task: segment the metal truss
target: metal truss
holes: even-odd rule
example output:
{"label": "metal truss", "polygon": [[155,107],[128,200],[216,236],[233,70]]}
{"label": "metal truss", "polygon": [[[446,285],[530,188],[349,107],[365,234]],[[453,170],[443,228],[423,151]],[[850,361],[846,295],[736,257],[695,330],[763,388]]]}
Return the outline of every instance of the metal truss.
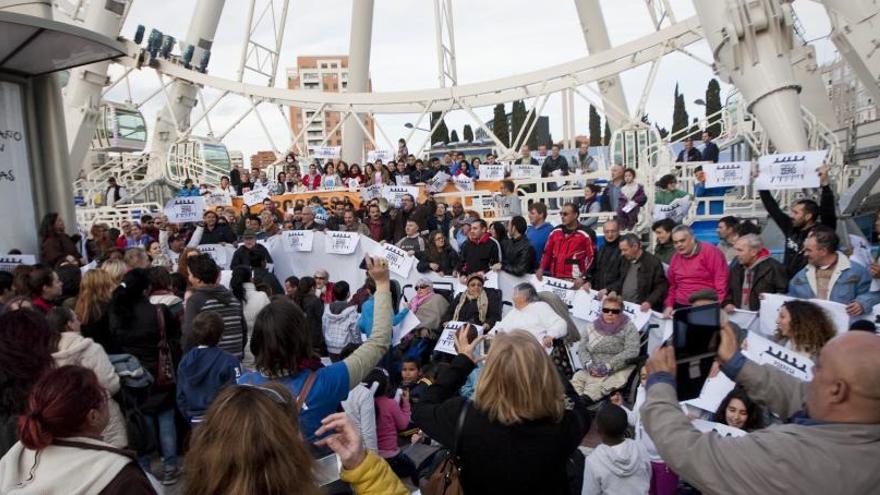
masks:
{"label": "metal truss", "polygon": [[452,0],[434,0],[435,24],[436,45],[438,68],[438,79],[439,87],[456,86],[458,82],[456,56],[454,38],[454,25],[452,11]]}
{"label": "metal truss", "polygon": [[288,12],[289,0],[249,0],[246,30],[237,77],[238,82],[244,81],[246,73],[250,72],[266,78],[266,86],[271,87],[275,85]]}

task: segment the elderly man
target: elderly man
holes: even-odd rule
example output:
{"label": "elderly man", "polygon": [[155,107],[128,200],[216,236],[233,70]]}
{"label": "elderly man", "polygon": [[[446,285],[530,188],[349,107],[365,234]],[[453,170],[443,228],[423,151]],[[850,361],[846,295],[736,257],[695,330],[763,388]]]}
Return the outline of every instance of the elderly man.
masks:
{"label": "elderly man", "polygon": [[622,256],[621,277],[613,284],[609,286],[607,290],[617,292],[625,301],[638,304],[644,313],[653,309],[658,311],[662,310],[663,304],[668,288],[668,282],[665,275],[662,262],[655,256],[643,250],[638,236],[630,232],[621,236],[619,243],[619,249]]}
{"label": "elderly man", "polygon": [[368,227],[358,220],[355,214],[352,210],[346,210],[343,215],[343,223],[340,225],[338,230],[344,232],[353,232],[364,236],[370,237],[370,231]]}
{"label": "elderly man", "polygon": [[825,226],[815,226],[804,243],[804,254],[808,261],[808,265],[796,274],[789,284],[788,296],[805,299],[816,298],[840,303],[847,305],[847,313],[853,316],[859,316],[870,312],[873,307],[880,302],[880,292],[871,292],[871,276],[867,269],[860,264],[851,262],[849,257],[838,251],[841,242],[834,230]]}
{"label": "elderly man", "polygon": [[783,294],[788,290],[788,279],[784,265],[770,256],[770,252],[765,248],[762,239],[754,234],[747,234],[737,239],[734,245],[736,259],[730,266],[727,295],[723,301],[724,308],[728,313],[732,313],[737,309],[753,311],[758,311],[760,307],[760,295],[764,293]]}
{"label": "elderly man", "polygon": [[323,269],[319,269],[314,272],[313,277],[315,281],[315,295],[322,300],[325,304],[334,303],[333,292],[334,283],[329,281],[329,273]]}
{"label": "elderly man", "polygon": [[604,239],[604,243],[601,248],[597,251],[594,263],[592,263],[588,279],[592,288],[596,290],[604,290],[612,286],[616,286],[622,277],[621,267],[622,255],[619,247],[620,235],[620,223],[615,219],[610,219],[602,225]]}
{"label": "elderly man", "polygon": [[256,241],[258,232],[249,229],[244,231],[242,244],[234,252],[230,266],[233,268],[242,265],[250,266],[250,253],[253,251],[258,251],[262,253],[269,264],[274,262],[266,247]]}
{"label": "elderly man", "polygon": [[722,327],[718,358],[722,371],[744,389],[750,398],[764,405],[773,413],[787,420],[786,424],[770,426],[738,438],[728,438],[713,432],[701,433],[682,411],[676,395],[675,380],[677,366],[673,347],[661,347],[648,362],[647,399],[641,410],[641,417],[646,431],[669,468],[698,489],[708,493],[813,494],[858,494],[875,493],[880,485],[880,470],[876,469],[877,454],[880,450],[880,394],[876,385],[880,382],[880,337],[864,332],[851,332],[835,337],[823,347],[813,369],[813,381],[805,382],[789,375],[769,364],[760,365],[749,360],[740,353],[734,330],[729,324]]}
{"label": "elderly man", "polygon": [[709,243],[697,241],[691,228],[682,224],[673,229],[672,234],[673,245],[676,251],[671,260],[667,274],[669,289],[665,302],[664,315],[670,318],[674,309],[689,305],[688,298],[694,292],[701,289],[715,289],[722,301],[726,297],[728,281],[728,267],[723,254],[718,248]]}
{"label": "elderly man", "polygon": [[598,169],[598,163],[589,153],[589,142],[587,141],[581,143],[579,147],[576,159],[575,169],[580,173],[584,174],[597,171]]}
{"label": "elderly man", "polygon": [[553,340],[565,337],[567,333],[567,322],[559,316],[549,304],[542,301],[534,287],[528,283],[523,283],[516,286],[513,295],[513,309],[492,329],[501,332],[507,332],[520,329],[525,329],[530,333],[546,348],[551,348]]}
{"label": "elderly man", "polygon": [[295,226],[295,230],[305,230],[322,231],[324,230],[324,226],[318,223],[315,219],[315,215],[313,207],[307,206],[302,209],[302,220]]}
{"label": "elderly man", "polygon": [[614,164],[609,168],[610,175],[610,179],[605,187],[605,191],[601,199],[605,211],[618,211],[620,199],[622,192],[621,190],[624,184],[624,167],[618,164]]}

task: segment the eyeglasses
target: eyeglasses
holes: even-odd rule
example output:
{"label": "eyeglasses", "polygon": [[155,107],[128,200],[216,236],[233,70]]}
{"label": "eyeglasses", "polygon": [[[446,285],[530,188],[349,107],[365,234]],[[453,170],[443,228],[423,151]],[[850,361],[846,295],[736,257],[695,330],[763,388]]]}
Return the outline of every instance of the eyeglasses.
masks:
{"label": "eyeglasses", "polygon": [[602,310],[603,313],[618,314],[622,313],[622,309],[615,308],[611,308],[603,307]]}
{"label": "eyeglasses", "polygon": [[418,290],[430,288],[432,286],[428,285],[417,285],[415,288]]}
{"label": "eyeglasses", "polygon": [[326,280],[327,278],[328,277],[320,276],[314,276],[313,278],[317,280]]}

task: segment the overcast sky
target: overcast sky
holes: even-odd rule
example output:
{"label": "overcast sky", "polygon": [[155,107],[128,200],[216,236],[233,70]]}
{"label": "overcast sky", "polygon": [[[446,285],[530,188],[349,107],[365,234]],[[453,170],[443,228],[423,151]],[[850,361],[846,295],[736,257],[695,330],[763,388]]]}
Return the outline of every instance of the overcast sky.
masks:
{"label": "overcast sky", "polygon": [[[510,76],[579,58],[587,54],[573,0],[466,0],[453,3],[459,83],[470,83]],[[374,92],[437,88],[437,68],[432,0],[377,0],[375,4],[370,71]],[[286,86],[286,68],[295,66],[296,56],[346,54],[348,50],[352,0],[291,0],[277,86]],[[668,127],[671,119],[675,83],[683,90],[691,117],[703,114],[703,109],[692,102],[703,97],[708,80],[714,76],[710,68],[679,52],[664,57],[646,109],[651,119]],[[209,72],[218,77],[235,78],[246,28],[247,0],[227,0],[212,50]],[[196,0],[141,0],[134,3],[121,35],[131,38],[138,24],[184,39]],[[653,30],[644,0],[600,0],[613,46],[647,35]],[[242,150],[246,159],[255,151],[272,148],[257,119],[251,114],[224,140],[230,150]],[[798,0],[794,6],[808,39],[823,38],[831,29],[823,8],[812,2]],[[228,96],[210,115],[215,135],[226,129],[249,107],[241,98]],[[286,118],[275,108],[263,105],[261,113],[278,148],[285,149],[290,145]],[[621,74],[630,110],[635,109],[648,73],[648,64]],[[159,88],[155,73],[146,70],[130,78],[135,102]],[[416,115],[390,115],[377,117],[391,141],[407,134],[403,124],[414,120]],[[562,139],[561,105],[558,97],[551,99],[542,113],[550,117],[550,128],[555,140]],[[588,103],[576,97],[576,134],[587,134]],[[459,111],[447,116],[447,126],[460,132],[465,123],[477,127],[467,113]],[[686,0],[671,0],[676,17],[681,20],[694,15],[692,3]],[[835,52],[827,38],[816,41],[820,62],[832,61]],[[150,130],[162,101],[161,95],[143,107]],[[703,60],[712,58],[706,42],[699,42],[688,49]],[[127,88],[122,84],[110,93],[109,99],[126,100]],[[220,93],[205,89],[204,97],[209,105]],[[491,119],[491,107],[475,111],[484,120]],[[418,131],[410,148],[415,148],[426,136]],[[198,126],[196,133],[208,133],[206,125]],[[731,88],[722,84],[722,100]]]}

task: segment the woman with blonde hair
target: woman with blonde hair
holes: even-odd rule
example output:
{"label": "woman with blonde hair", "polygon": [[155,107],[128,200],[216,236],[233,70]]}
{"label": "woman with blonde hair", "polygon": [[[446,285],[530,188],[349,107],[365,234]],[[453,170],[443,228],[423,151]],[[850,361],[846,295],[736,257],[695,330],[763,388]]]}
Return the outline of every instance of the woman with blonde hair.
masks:
{"label": "woman with blonde hair", "polygon": [[118,283],[114,282],[114,277],[106,270],[90,270],[83,275],[80,287],[80,292],[75,305],[74,310],[81,324],[81,333],[84,337],[89,338],[106,348],[111,341],[109,330],[109,317],[106,308]]}
{"label": "woman with blonde hair", "polygon": [[101,264],[99,269],[111,275],[113,281],[115,285],[119,284],[127,271],[128,271],[128,267],[125,262],[120,259],[110,259]]}
{"label": "woman with blonde hair", "polygon": [[[315,475],[315,464],[308,445],[303,439],[297,419],[300,405],[283,385],[270,383],[258,386],[227,386],[215,399],[194,435],[185,464],[186,479],[184,493],[188,495],[257,494],[272,495],[301,494],[306,495],[322,493]],[[320,433],[333,432],[318,443],[330,447],[339,457],[342,464],[341,479],[351,484],[355,493],[364,495],[381,494],[401,495],[409,493],[384,460],[364,449],[360,436],[344,413],[336,413],[323,419]],[[251,447],[242,450],[242,444]]]}
{"label": "woman with blonde hair", "polygon": [[476,350],[485,337],[471,338],[471,326],[465,326],[456,335],[456,347],[459,353],[413,407],[412,421],[431,438],[450,448],[457,442],[461,484],[465,493],[545,494],[569,494],[566,470],[567,460],[589,430],[590,414],[567,380],[563,379],[539,342],[528,331],[516,330],[495,336],[476,386],[473,404],[457,393],[478,361]]}

